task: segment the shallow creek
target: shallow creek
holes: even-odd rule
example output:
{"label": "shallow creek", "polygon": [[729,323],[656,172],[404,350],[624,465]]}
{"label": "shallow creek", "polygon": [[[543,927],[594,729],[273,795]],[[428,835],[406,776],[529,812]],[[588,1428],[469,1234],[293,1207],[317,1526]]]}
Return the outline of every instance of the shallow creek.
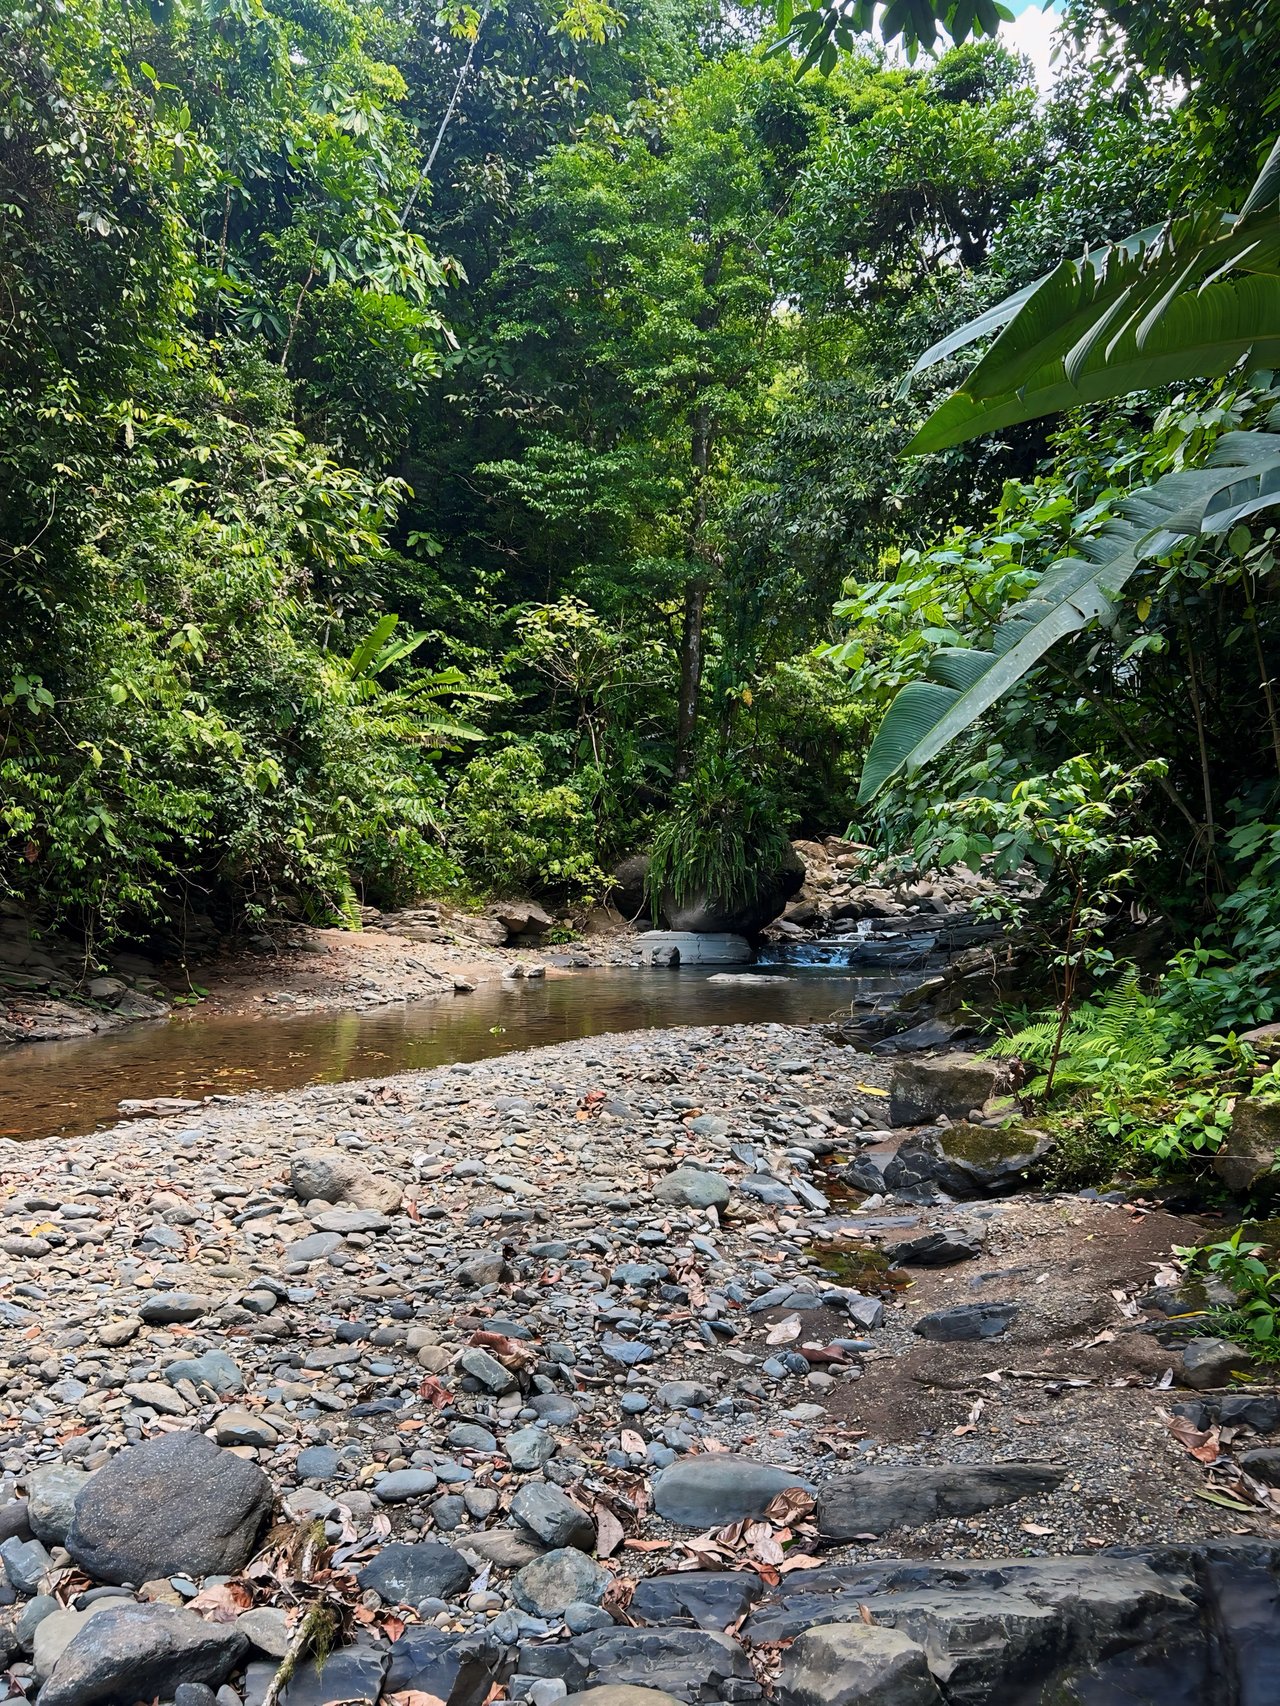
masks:
{"label": "shallow creek", "polygon": [[0,1055],[0,1136],[26,1139],[88,1131],[114,1120],[121,1099],[163,1096],[200,1097],[386,1075],[607,1033],[689,1025],[763,1023],[809,1024],[848,1014],[853,1000],[899,988],[906,979],[776,969],[749,982],[713,982],[714,969],[589,969],[532,981],[494,980],[470,994],[359,1011],[287,1015],[269,1009],[251,1017],[204,1016],[199,1009],[178,1012],[167,1021],[74,1041],[17,1045]]}

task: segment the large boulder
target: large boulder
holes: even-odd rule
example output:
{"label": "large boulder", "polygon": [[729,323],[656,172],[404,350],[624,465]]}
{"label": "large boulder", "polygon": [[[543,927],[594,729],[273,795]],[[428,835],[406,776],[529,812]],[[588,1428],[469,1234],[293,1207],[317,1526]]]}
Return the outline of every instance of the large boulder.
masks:
{"label": "large boulder", "polygon": [[392,1213],[398,1208],[402,1194],[401,1187],[393,1181],[378,1177],[357,1157],[337,1148],[315,1148],[296,1153],[290,1162],[290,1187],[301,1201],[348,1205],[355,1208]]}
{"label": "large boulder", "polygon": [[206,1621],[189,1610],[173,1606],[119,1601],[97,1608],[65,1647],[40,1695],[41,1706],[123,1706],[138,1700],[171,1699],[182,1683],[221,1684],[249,1647],[247,1637],[228,1624]]}
{"label": "large boulder", "polygon": [[540,905],[531,901],[499,902],[493,909],[493,914],[504,927],[511,938],[538,938],[553,927],[554,919]]}
{"label": "large boulder", "polygon": [[1280,1103],[1242,1095],[1234,1104],[1228,1136],[1212,1161],[1213,1169],[1230,1191],[1243,1193],[1270,1179],[1280,1155]]}
{"label": "large boulder", "polygon": [[160,1576],[234,1574],[247,1563],[272,1510],[273,1487],[263,1471],[200,1434],[185,1432],[163,1435],[123,1451],[97,1472],[79,1495],[66,1545],[74,1561],[100,1582],[137,1585]]}
{"label": "large boulder", "polygon": [[890,1123],[896,1127],[929,1123],[944,1115],[951,1119],[962,1119],[1008,1088],[1009,1076],[1007,1064],[963,1052],[903,1061],[895,1067],[890,1089]]}
{"label": "large boulder", "polygon": [[805,866],[802,857],[789,847],[776,868],[759,874],[754,890],[721,896],[705,890],[697,890],[679,902],[669,889],[661,897],[660,911],[670,930],[695,932],[725,932],[744,935],[754,934],[779,917],[788,902],[798,894],[804,882]]}
{"label": "large boulder", "polygon": [[612,873],[609,900],[622,916],[631,921],[648,912],[647,887],[650,858],[646,853],[624,859]]}

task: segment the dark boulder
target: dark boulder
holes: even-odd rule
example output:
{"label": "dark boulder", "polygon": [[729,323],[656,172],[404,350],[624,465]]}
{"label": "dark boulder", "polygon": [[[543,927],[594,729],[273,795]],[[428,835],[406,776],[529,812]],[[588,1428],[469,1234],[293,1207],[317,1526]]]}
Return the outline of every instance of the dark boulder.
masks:
{"label": "dark boulder", "polygon": [[165,1575],[234,1574],[247,1563],[273,1506],[273,1487],[263,1471],[197,1433],[174,1433],[161,1436],[122,1451],[93,1476],[78,1497],[66,1547],[75,1561],[99,1582],[139,1584]]}

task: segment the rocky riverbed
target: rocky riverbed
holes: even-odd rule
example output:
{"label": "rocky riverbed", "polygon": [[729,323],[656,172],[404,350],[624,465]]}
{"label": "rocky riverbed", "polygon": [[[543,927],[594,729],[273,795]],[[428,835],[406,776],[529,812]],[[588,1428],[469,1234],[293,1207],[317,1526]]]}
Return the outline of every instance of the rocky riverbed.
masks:
{"label": "rocky riverbed", "polygon": [[[60,1706],[158,1698],[185,1706],[322,1706],[338,1700],[476,1706],[502,1695],[543,1705],[606,1687],[597,1706],[646,1706],[617,1689],[643,1687],[682,1701],[901,1706],[1140,1701],[1261,1706],[1280,1673],[1277,1530],[1269,1491],[1280,1400],[1262,1380],[1229,1392],[1235,1354],[1185,1352],[1167,1253],[1205,1228],[1151,1206],[1086,1197],[941,1192],[947,1126],[889,1128],[889,1065],[793,1027],[748,1026],[606,1037],[385,1080],[223,1100],[44,1147],[5,1144],[0,1256],[3,1613],[11,1692]],[[841,1181],[850,1157],[865,1192],[853,1193]]]}

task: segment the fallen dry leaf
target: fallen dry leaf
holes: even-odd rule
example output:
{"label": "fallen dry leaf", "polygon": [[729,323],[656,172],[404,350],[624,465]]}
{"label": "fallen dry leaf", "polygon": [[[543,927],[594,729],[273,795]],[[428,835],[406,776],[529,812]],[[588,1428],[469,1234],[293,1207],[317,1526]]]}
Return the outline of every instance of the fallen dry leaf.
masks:
{"label": "fallen dry leaf", "polygon": [[802,1324],[798,1315],[791,1315],[771,1327],[766,1336],[766,1345],[773,1346],[789,1343],[798,1338],[802,1330]]}
{"label": "fallen dry leaf", "polygon": [[240,1583],[231,1582],[203,1588],[188,1604],[187,1608],[202,1615],[209,1621],[217,1623],[233,1623],[239,1615],[252,1607],[253,1599],[251,1592]]}
{"label": "fallen dry leaf", "polygon": [[787,1526],[807,1520],[816,1509],[815,1498],[801,1487],[788,1487],[778,1493],[766,1508],[765,1515],[769,1522],[777,1526]]}

